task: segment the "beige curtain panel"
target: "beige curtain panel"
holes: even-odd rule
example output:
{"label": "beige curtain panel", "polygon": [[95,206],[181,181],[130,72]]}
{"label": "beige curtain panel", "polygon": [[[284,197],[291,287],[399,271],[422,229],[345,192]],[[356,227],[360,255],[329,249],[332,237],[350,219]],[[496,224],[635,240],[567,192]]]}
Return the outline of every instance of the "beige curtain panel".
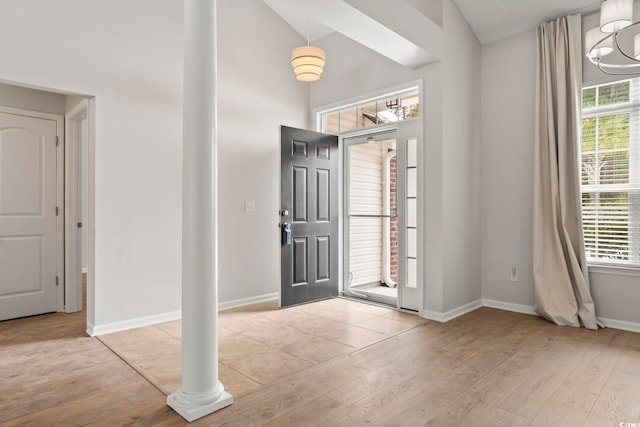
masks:
{"label": "beige curtain panel", "polygon": [[535,310],[543,317],[559,325],[597,329],[595,309],[589,286],[581,216],[581,206],[578,163],[582,61],[581,36],[581,20],[578,14],[542,24],[537,30],[537,83],[534,146],[534,205],[533,250],[535,301]]}

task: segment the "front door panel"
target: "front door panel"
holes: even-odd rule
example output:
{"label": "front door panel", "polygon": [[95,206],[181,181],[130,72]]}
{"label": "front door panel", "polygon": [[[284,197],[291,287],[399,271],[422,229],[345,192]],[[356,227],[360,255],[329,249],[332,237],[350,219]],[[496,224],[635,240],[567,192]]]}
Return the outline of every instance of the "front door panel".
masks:
{"label": "front door panel", "polygon": [[[338,142],[336,136],[281,126],[281,230],[283,235],[281,241],[281,268],[282,272],[281,303],[283,307],[338,295]],[[287,229],[290,230],[290,239],[286,238]]]}

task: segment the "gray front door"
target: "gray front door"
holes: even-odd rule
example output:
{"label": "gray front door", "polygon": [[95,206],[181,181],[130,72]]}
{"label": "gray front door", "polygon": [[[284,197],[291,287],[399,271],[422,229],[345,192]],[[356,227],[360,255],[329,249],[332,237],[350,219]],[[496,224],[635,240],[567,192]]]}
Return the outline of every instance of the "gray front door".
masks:
{"label": "gray front door", "polygon": [[310,131],[281,126],[281,289],[281,307],[332,297],[338,295],[338,137]]}

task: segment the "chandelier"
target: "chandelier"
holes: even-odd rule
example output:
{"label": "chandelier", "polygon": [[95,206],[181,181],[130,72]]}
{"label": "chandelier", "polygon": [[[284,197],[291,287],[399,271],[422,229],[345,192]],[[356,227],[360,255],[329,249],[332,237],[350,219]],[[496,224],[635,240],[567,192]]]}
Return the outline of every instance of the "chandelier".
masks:
{"label": "chandelier", "polygon": [[633,23],[633,0],[605,0],[601,6],[600,13],[600,26],[587,31],[585,35],[586,57],[604,73],[612,75],[631,75],[640,74],[640,27],[640,21]]}

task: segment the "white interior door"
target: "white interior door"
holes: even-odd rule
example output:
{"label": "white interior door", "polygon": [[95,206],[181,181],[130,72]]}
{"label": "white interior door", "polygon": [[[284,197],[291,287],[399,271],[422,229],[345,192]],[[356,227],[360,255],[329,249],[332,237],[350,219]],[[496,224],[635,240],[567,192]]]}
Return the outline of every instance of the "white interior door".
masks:
{"label": "white interior door", "polygon": [[57,220],[56,216],[57,194],[57,150],[56,146],[57,126],[56,121],[0,112],[0,320],[57,311]]}

